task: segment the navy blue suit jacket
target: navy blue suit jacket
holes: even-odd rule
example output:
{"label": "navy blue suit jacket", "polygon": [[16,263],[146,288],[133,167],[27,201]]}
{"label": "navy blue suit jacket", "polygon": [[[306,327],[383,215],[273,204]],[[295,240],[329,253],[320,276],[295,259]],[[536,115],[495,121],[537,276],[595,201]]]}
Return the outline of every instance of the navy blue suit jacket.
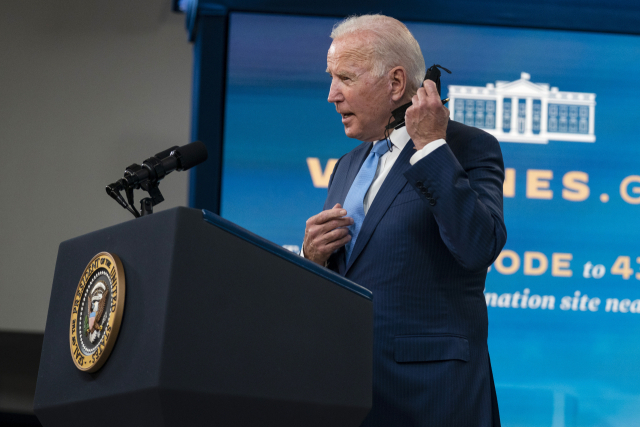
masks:
{"label": "navy blue suit jacket", "polygon": [[[363,426],[495,426],[500,424],[487,343],[488,318],[483,294],[487,269],[499,254],[506,241],[506,230],[503,218],[503,194],[504,167],[500,147],[495,138],[480,130],[450,120],[447,131],[446,144],[411,166],[409,160],[415,152],[413,141],[408,141],[369,208],[348,264],[342,248],[330,257],[327,267],[372,290],[374,307],[374,338],[373,407]],[[341,158],[334,169],[329,185],[325,209],[343,203],[351,185],[373,144],[363,143]]]}

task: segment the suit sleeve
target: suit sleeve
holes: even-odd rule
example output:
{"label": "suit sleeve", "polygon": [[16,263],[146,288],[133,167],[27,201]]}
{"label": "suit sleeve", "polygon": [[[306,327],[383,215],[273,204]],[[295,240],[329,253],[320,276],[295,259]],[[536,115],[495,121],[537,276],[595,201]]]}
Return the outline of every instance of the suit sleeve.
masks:
{"label": "suit sleeve", "polygon": [[[331,189],[336,172],[337,171],[340,164],[340,163],[345,156],[343,154],[336,163],[330,177],[328,185],[328,190]],[[329,201],[327,197],[323,209],[324,210],[330,209],[334,206],[328,206]]]}
{"label": "suit sleeve", "polygon": [[448,144],[443,145],[413,165],[405,174],[408,181],[420,195],[432,212],[438,225],[441,238],[455,259],[466,269],[474,271],[488,268],[493,263],[506,243],[506,230],[503,214],[503,193],[504,167],[499,143],[492,135],[480,133],[460,146],[461,152],[458,159]]}

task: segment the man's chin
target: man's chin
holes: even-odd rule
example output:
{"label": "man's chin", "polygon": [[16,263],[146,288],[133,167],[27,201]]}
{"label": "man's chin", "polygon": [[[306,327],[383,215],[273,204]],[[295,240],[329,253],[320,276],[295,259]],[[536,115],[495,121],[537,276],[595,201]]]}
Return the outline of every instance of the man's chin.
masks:
{"label": "man's chin", "polygon": [[350,138],[357,139],[359,139],[361,132],[360,132],[356,130],[351,126],[349,126],[345,125],[344,127],[345,135]]}

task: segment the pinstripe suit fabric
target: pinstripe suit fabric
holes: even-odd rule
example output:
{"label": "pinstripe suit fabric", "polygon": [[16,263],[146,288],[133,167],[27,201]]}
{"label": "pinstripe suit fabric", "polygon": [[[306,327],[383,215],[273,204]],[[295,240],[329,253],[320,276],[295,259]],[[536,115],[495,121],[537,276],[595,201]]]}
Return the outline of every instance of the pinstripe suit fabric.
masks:
{"label": "pinstripe suit fabric", "polygon": [[[374,291],[374,373],[373,408],[362,426],[500,426],[499,415],[487,345],[488,318],[483,292],[487,269],[507,242],[502,207],[502,188],[504,169],[500,147],[495,138],[480,130],[450,120],[447,131],[447,143],[411,167],[409,160],[415,151],[411,140],[404,148],[370,207],[348,263],[342,248],[331,256],[327,267]],[[325,209],[343,201],[372,144],[364,143],[340,159],[331,177]]]}

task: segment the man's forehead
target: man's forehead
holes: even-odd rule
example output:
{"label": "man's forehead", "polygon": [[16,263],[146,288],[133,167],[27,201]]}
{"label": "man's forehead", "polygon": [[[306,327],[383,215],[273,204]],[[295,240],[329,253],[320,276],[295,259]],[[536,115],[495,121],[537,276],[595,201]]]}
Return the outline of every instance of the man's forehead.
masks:
{"label": "man's forehead", "polygon": [[345,36],[338,39],[334,40],[329,49],[327,57],[328,62],[341,62],[366,63],[370,61],[372,54],[372,50],[370,42],[364,34],[358,33]]}

